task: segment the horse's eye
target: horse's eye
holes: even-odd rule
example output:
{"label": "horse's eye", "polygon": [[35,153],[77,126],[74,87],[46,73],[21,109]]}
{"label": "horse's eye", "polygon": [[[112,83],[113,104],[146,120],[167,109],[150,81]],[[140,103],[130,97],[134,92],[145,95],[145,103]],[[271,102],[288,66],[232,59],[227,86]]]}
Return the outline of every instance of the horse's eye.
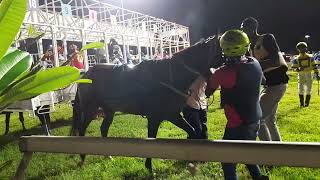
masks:
{"label": "horse's eye", "polygon": [[256,48],[256,49],[260,49],[261,47],[261,45],[257,45]]}

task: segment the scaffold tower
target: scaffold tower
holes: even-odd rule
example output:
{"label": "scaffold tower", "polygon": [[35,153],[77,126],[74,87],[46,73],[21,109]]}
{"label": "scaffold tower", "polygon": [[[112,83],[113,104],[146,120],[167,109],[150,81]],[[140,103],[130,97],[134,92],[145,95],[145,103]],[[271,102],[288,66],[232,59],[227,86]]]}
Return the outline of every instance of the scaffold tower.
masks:
{"label": "scaffold tower", "polygon": [[[105,42],[105,54],[109,64],[108,42],[112,37],[121,45],[124,58],[125,60],[130,48],[135,48],[136,55],[141,63],[142,53],[151,59],[157,54],[163,57],[165,52],[171,56],[172,54],[190,46],[189,29],[188,27],[147,15],[122,8],[108,3],[108,0],[28,0],[28,10],[21,31],[22,35],[28,34],[28,25],[31,25],[38,31],[46,33],[38,43],[38,53],[43,54],[42,40],[47,39],[52,40],[52,45],[54,52],[55,65],[59,65],[57,48],[57,40],[61,40],[66,47],[68,41],[74,41],[81,42],[82,46],[90,42],[96,42],[101,41]],[[84,51],[85,65],[86,69],[96,62],[90,63],[91,57]],[[64,54],[67,55],[67,48],[64,47]]]}

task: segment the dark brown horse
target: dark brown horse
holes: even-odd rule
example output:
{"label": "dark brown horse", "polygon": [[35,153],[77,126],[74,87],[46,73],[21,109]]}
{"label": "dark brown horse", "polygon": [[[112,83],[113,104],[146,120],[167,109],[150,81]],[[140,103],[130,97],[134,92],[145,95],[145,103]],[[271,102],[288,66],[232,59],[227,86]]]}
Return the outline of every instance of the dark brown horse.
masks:
{"label": "dark brown horse", "polygon": [[[167,120],[188,133],[189,137],[197,137],[192,126],[184,120],[180,113],[187,99],[189,88],[193,82],[199,75],[203,75],[209,72],[210,67],[218,67],[221,63],[221,51],[217,42],[217,38],[212,37],[207,40],[199,43],[176,54],[170,59],[155,61],[144,61],[133,68],[129,68],[125,65],[120,66],[106,65],[97,65],[88,71],[84,76],[84,78],[92,79],[93,84],[79,84],[77,92],[73,112],[73,127],[71,132],[73,135],[78,134],[84,137],[86,129],[96,114],[99,107],[103,109],[105,117],[101,126],[101,135],[107,138],[108,131],[114,117],[114,113],[118,111],[133,114],[146,116],[148,120],[148,138],[155,138],[160,124],[163,120]],[[152,168],[151,159],[148,158],[145,165],[150,171]],[[84,160],[84,155],[81,159]]]}

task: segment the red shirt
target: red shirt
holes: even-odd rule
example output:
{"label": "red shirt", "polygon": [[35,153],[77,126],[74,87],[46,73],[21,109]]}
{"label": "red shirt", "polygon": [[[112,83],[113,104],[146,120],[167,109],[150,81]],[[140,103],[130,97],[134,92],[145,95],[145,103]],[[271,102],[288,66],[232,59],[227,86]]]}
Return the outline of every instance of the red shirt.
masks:
{"label": "red shirt", "polygon": [[[75,67],[79,69],[84,69],[84,66],[82,57],[78,54],[74,55],[73,54],[73,59],[71,61],[71,66]],[[77,53],[76,51],[75,53]]]}

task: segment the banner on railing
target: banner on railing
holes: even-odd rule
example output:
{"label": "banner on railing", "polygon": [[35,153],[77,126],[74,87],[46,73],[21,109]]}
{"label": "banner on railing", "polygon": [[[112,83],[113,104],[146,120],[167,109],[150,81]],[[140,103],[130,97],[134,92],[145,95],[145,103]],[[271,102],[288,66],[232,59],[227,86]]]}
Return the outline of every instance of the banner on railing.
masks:
{"label": "banner on railing", "polygon": [[38,9],[39,5],[37,0],[28,0],[28,10],[34,10]]}
{"label": "banner on railing", "polygon": [[62,16],[68,17],[73,15],[72,14],[71,5],[61,3],[61,10]]}
{"label": "banner on railing", "polygon": [[89,20],[93,22],[97,22],[98,21],[97,14],[98,14],[97,11],[91,10],[89,10]]}

